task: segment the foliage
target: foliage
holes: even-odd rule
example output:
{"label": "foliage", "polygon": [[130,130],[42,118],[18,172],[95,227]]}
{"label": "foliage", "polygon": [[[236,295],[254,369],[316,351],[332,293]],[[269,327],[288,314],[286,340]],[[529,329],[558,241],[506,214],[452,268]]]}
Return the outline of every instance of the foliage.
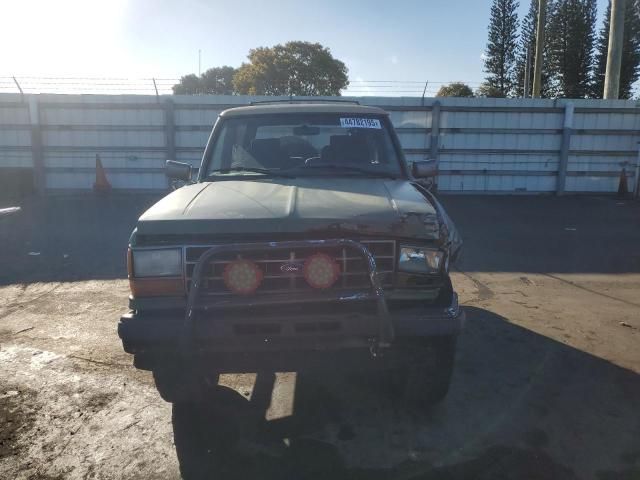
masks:
{"label": "foliage", "polygon": [[436,95],[438,97],[473,97],[474,95],[472,89],[467,85],[461,82],[454,82],[447,85],[443,85],[439,90]]}
{"label": "foliage", "polygon": [[199,76],[191,74],[182,77],[179,83],[173,86],[173,94],[207,94],[230,95],[234,94],[327,96],[340,95],[341,90],[348,86],[347,68],[343,62],[334,58],[329,49],[317,43],[302,42],[298,41],[272,47],[261,47],[250,50],[248,57],[249,61],[237,69],[227,66],[211,68]]}
{"label": "foliage", "polygon": [[551,6],[549,14],[549,65],[551,76],[551,91],[556,97],[575,98],[585,98],[591,91],[591,78],[595,38],[596,6],[596,0],[556,0]]}
{"label": "foliage", "polygon": [[195,74],[191,74],[181,77],[180,82],[173,86],[173,93],[190,95],[203,94],[231,95],[235,93],[233,86],[233,78],[236,71],[233,67],[227,66],[222,66],[209,69],[200,76],[196,76]]}
{"label": "foliage", "polygon": [[485,82],[485,83],[481,84],[476,91],[475,94],[477,97],[498,98],[505,98],[506,96],[504,92],[497,87],[491,85]]}
{"label": "foliage", "polygon": [[[620,76],[620,84],[619,97],[623,99],[631,98],[634,84],[640,77],[640,0],[627,0],[626,4],[623,40],[622,60]],[[604,93],[604,86],[607,60],[610,24],[611,2],[609,2],[605,15],[603,24],[597,41],[592,90],[592,98],[602,98]]]}
{"label": "foliage", "polygon": [[[537,23],[539,0],[530,0],[529,10],[522,22],[520,37],[515,70],[515,94],[520,97],[523,97],[525,93],[525,80],[526,76],[525,72],[527,64],[527,51],[529,51],[529,82],[528,91],[530,96],[532,94],[536,51]],[[546,22],[545,39],[543,53],[543,58],[541,84],[541,97],[545,97],[549,96],[549,92],[550,74],[548,65],[549,49],[549,43],[548,22]]]}
{"label": "foliage", "polygon": [[178,84],[174,85],[172,88],[174,94],[200,94],[201,84],[200,79],[197,75],[193,74],[187,74],[189,75],[182,76]]}
{"label": "foliage", "polygon": [[250,50],[248,57],[249,63],[243,63],[234,77],[234,86],[237,93],[256,95],[284,95],[321,96],[340,95],[341,90],[348,86],[347,68],[344,63],[332,56],[330,50],[318,43],[297,41],[271,47],[261,47]]}
{"label": "foliage", "polygon": [[487,74],[486,81],[488,86],[500,92],[500,96],[506,97],[514,91],[517,45],[518,18],[517,11],[519,4],[516,0],[493,0],[488,31],[488,42],[485,54],[484,69]]}

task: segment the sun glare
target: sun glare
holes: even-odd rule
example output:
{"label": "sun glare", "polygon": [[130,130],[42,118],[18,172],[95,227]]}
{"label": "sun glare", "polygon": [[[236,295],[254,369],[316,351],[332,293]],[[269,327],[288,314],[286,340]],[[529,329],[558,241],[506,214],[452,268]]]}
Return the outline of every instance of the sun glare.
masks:
{"label": "sun glare", "polygon": [[114,67],[118,65],[118,58],[123,54],[121,30],[124,22],[128,0],[111,0],[107,1],[85,0],[23,0],[19,2],[8,0],[1,0],[0,10],[4,25],[0,31],[0,41],[5,47],[0,50],[0,63],[3,73],[15,75],[38,74],[70,75],[87,73],[87,71],[113,73]]}

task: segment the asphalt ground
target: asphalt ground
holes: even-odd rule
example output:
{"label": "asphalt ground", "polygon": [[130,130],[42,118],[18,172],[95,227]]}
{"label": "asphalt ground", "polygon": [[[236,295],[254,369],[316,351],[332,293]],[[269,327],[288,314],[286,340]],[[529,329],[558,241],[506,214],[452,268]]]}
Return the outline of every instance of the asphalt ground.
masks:
{"label": "asphalt ground", "polygon": [[[0,478],[51,479],[180,478],[180,463],[192,462],[188,451],[204,444],[210,453],[204,466],[208,478],[403,479],[640,479],[640,204],[611,197],[447,196],[441,198],[465,241],[464,254],[452,276],[467,313],[467,326],[460,340],[452,387],[444,403],[432,410],[405,405],[388,392],[373,389],[359,378],[336,371],[309,376],[293,372],[253,375],[224,375],[218,396],[204,410],[174,410],[158,396],[149,373],[134,370],[115,333],[119,315],[126,311],[128,290],[124,257],[127,240],[137,218],[158,196],[112,194],[108,196],[78,195],[33,198],[18,204],[22,209],[0,219]],[[206,426],[207,436],[193,434],[194,425]]]}

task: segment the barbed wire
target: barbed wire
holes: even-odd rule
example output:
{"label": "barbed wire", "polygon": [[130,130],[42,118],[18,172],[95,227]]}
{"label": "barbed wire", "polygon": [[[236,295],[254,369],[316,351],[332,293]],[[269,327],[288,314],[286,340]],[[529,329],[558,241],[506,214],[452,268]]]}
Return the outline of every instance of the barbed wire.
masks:
{"label": "barbed wire", "polygon": [[[174,93],[172,87],[180,82],[180,78],[160,77],[143,77],[135,78],[127,77],[42,75],[25,74],[0,76],[0,93],[35,93],[72,94],[96,94],[169,95]],[[418,97],[427,96],[431,97],[437,94],[441,86],[452,83],[461,82],[476,90],[482,83],[478,81],[445,80],[372,80],[357,78],[350,80],[349,85],[341,91],[344,96],[407,96]],[[640,80],[634,85],[636,94],[640,92]]]}
{"label": "barbed wire", "polygon": [[[180,78],[154,77],[136,78],[96,76],[16,75],[14,76],[0,76],[0,93],[57,93],[80,94],[84,93],[93,94],[155,94],[164,95],[173,93],[172,87],[180,82]],[[441,85],[452,83],[455,81],[399,80],[377,80],[351,79],[348,87],[343,90],[343,95],[369,95],[392,96],[408,94],[413,96],[434,95]],[[480,85],[481,82],[464,82],[471,86]]]}

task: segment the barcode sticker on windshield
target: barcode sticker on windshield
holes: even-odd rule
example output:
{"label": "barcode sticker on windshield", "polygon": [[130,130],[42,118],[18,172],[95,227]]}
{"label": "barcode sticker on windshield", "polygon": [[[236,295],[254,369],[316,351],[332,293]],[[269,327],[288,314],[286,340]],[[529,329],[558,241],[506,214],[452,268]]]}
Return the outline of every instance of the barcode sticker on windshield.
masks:
{"label": "barcode sticker on windshield", "polygon": [[341,128],[359,128],[382,129],[381,124],[378,119],[364,118],[340,118]]}

